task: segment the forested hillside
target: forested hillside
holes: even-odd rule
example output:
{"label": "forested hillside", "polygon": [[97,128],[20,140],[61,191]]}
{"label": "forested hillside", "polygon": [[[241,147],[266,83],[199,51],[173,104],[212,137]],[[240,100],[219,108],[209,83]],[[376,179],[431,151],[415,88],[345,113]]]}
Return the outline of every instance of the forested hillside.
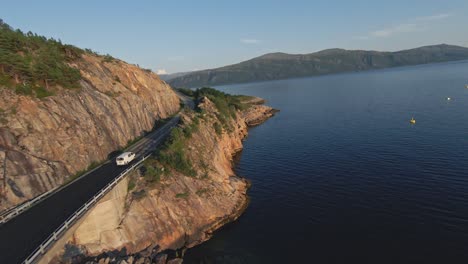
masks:
{"label": "forested hillside", "polygon": [[35,95],[39,97],[50,95],[53,87],[59,86],[63,88],[75,88],[79,87],[78,82],[81,78],[79,70],[69,67],[68,63],[78,59],[84,51],[74,46],[70,45],[62,44],[60,40],[51,39],[29,32],[24,34],[20,29],[15,30],[7,24],[0,20],[0,85],[15,89],[16,93],[31,95]]}
{"label": "forested hillside", "polygon": [[271,53],[236,64],[214,69],[191,72],[187,74],[173,78],[167,81],[172,85],[178,87],[191,87],[208,86],[233,83],[239,83],[303,77],[345,72],[361,71],[375,69],[431,63],[461,60],[468,59],[468,48],[450,45],[442,44],[438,45],[421,47],[413,49],[393,52],[387,52],[355,50],[331,49],[309,54],[299,54]]}

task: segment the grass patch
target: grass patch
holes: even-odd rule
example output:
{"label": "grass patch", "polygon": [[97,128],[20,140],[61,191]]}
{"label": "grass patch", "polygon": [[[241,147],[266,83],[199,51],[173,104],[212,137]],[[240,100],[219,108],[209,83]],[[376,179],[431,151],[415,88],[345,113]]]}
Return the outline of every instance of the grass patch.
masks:
{"label": "grass patch", "polygon": [[217,135],[221,135],[222,133],[222,126],[219,122],[215,122],[214,121],[213,126]]}
{"label": "grass patch", "polygon": [[6,86],[10,86],[11,85],[11,81],[10,77],[4,74],[0,73],[0,85]]}
{"label": "grass patch", "polygon": [[169,138],[161,149],[158,154],[160,162],[164,165],[168,167],[172,168],[181,173],[187,176],[196,177],[196,171],[194,170],[191,162],[186,155],[185,150],[187,140],[186,139],[191,136],[192,129],[185,130],[179,127],[177,127],[172,129]]}
{"label": "grass patch", "polygon": [[145,190],[143,188],[142,190],[133,192],[132,194],[134,199],[138,200],[144,198],[146,195],[147,194]]}
{"label": "grass patch", "polygon": [[143,176],[148,183],[159,183],[161,179],[161,177],[164,171],[163,169],[159,167],[155,167],[150,165],[151,166],[145,166],[146,170]]}
{"label": "grass patch", "polygon": [[45,87],[41,86],[40,86],[35,89],[35,91],[36,97],[40,99],[45,98],[51,96],[55,95],[53,94],[55,93],[48,91]]}
{"label": "grass patch", "polygon": [[54,93],[46,89],[45,87],[36,85],[34,86],[30,84],[18,84],[20,85],[16,85],[15,90],[14,90],[16,94],[22,95],[33,96],[33,94],[36,98],[41,99],[51,96],[55,95]]}
{"label": "grass patch", "polygon": [[108,54],[107,54],[103,56],[102,61],[102,62],[106,62],[110,63],[115,61],[115,58]]}
{"label": "grass patch", "polygon": [[241,101],[247,101],[251,100],[255,98],[254,96],[242,95],[235,95],[233,96],[237,98]]}
{"label": "grass patch", "polygon": [[172,168],[175,170],[187,176],[196,178],[197,174],[193,167],[192,162],[188,158],[185,149],[188,141],[192,136],[192,134],[198,131],[200,122],[198,117],[196,115],[190,124],[186,124],[185,126],[181,127],[176,127],[172,129],[169,138],[157,154],[162,165]]}
{"label": "grass patch", "polygon": [[177,88],[176,90],[185,95],[191,97],[195,97],[195,93],[194,90],[189,89],[185,88]]}
{"label": "grass patch", "polygon": [[175,198],[182,199],[188,199],[189,195],[189,192],[187,191],[183,193],[179,193],[175,195]]}
{"label": "grass patch", "polygon": [[210,169],[209,165],[202,159],[200,162],[200,167],[203,173],[201,177],[201,179],[207,179],[209,177],[209,173]]}
{"label": "grass patch", "polygon": [[15,93],[19,94],[20,95],[33,95],[33,90],[31,86],[30,85],[26,85],[20,84],[15,87]]}
{"label": "grass patch", "polygon": [[[206,114],[203,109],[197,109],[197,112],[193,115],[192,122],[179,127],[173,128],[167,141],[158,151],[157,155],[162,165],[166,167],[171,168],[189,177],[198,177],[193,165],[186,152],[187,144],[193,134],[199,130],[200,119]],[[179,89],[179,91],[187,95],[195,97],[196,100],[206,97],[214,103],[218,111],[217,117],[218,121],[214,122],[213,125],[216,134],[221,135],[224,129],[232,132],[232,119],[237,117],[237,111],[246,109],[247,105],[243,104],[239,97],[229,95],[211,88],[202,88],[197,90]],[[203,173],[202,178],[208,178],[208,168],[202,167]]]}
{"label": "grass patch", "polygon": [[196,195],[197,195],[201,197],[203,196],[209,192],[209,189],[207,188],[202,188],[196,191]]}
{"label": "grass patch", "polygon": [[[242,102],[243,97],[230,95],[212,88],[205,87],[193,91],[193,96],[198,100],[204,97],[206,97],[213,102],[216,107],[218,111],[217,117],[222,127],[228,131],[232,131],[231,122],[229,121],[237,117],[237,111],[241,111],[246,109],[250,106]],[[218,128],[216,133],[220,134],[221,130]],[[203,109],[197,109],[198,113]]]}
{"label": "grass patch", "polygon": [[128,183],[128,190],[129,192],[133,190],[136,186],[136,182],[135,179],[131,178]]}

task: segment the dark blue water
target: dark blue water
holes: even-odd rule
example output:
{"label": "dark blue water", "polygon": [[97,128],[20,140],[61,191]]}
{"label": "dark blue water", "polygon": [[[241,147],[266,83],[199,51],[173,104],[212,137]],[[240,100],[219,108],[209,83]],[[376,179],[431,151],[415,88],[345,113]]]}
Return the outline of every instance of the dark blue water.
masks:
{"label": "dark blue water", "polygon": [[[468,81],[468,61],[366,72],[218,87],[223,90],[236,94],[256,95],[267,99],[269,105],[282,110],[276,116],[260,126],[251,129],[236,167],[238,174],[251,180],[253,185],[249,192],[251,203],[243,216],[217,233],[211,240],[187,252],[185,263],[455,263],[468,263],[468,89],[463,88]],[[408,123],[412,115],[418,122],[414,125]]]}

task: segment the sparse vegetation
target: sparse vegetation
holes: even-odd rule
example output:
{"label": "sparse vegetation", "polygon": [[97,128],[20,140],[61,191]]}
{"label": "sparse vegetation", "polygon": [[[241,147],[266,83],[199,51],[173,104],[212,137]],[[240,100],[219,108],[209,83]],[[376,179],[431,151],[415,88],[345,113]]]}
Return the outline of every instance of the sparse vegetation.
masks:
{"label": "sparse vegetation", "polygon": [[132,192],[133,198],[137,200],[141,199],[146,196],[147,193],[146,192],[143,188],[142,190]]}
{"label": "sparse vegetation", "polygon": [[189,89],[185,88],[177,88],[177,92],[178,91],[183,94],[190,97],[194,97],[195,93],[194,95],[194,90]]}
{"label": "sparse vegetation", "polygon": [[200,196],[201,197],[202,197],[209,192],[209,189],[207,188],[202,188],[196,191],[196,195]]}
{"label": "sparse vegetation", "polygon": [[161,176],[163,172],[162,168],[158,167],[154,167],[151,165],[147,166],[146,165],[146,170],[144,176],[145,180],[150,183],[156,183],[160,182],[161,178]]}
{"label": "sparse vegetation", "polygon": [[[200,118],[204,118],[205,114],[203,109],[197,109],[197,112],[192,115],[192,121],[179,127],[177,127],[172,130],[169,138],[157,154],[162,165],[166,167],[171,168],[187,176],[196,177],[197,173],[194,168],[192,162],[188,157],[186,152],[187,143],[194,133],[198,131],[200,122]],[[203,88],[192,91],[187,89],[182,89],[182,93],[193,96],[197,100],[201,100],[202,97],[206,97],[214,103],[218,111],[217,117],[218,121],[213,122],[213,128],[218,135],[222,134],[223,128],[229,131],[232,130],[231,124],[231,120],[236,117],[237,111],[245,109],[247,105],[243,104],[239,97],[230,95],[211,88]],[[202,164],[203,175],[200,177],[208,178],[208,167]]]}
{"label": "sparse vegetation", "polygon": [[176,194],[175,197],[179,199],[188,199],[189,195],[189,192],[188,191],[184,191],[186,192]]}
{"label": "sparse vegetation", "polygon": [[54,93],[47,90],[42,86],[40,86],[35,89],[35,91],[36,97],[40,99],[50,96],[53,96],[54,94]]}
{"label": "sparse vegetation", "polygon": [[214,121],[213,126],[217,135],[221,135],[222,133],[222,127],[219,122],[215,122]]}
{"label": "sparse vegetation", "polygon": [[194,177],[196,176],[196,172],[193,167],[191,161],[187,157],[185,150],[187,140],[186,139],[191,136],[191,130],[185,130],[179,127],[177,127],[172,129],[170,136],[166,143],[160,150],[158,154],[160,162],[165,166],[172,168],[181,173],[188,176]]}
{"label": "sparse vegetation", "polygon": [[202,159],[200,161],[200,167],[202,171],[203,175],[202,173],[201,179],[207,179],[209,176],[209,172],[210,168],[208,164]]}
{"label": "sparse vegetation", "polygon": [[[230,95],[212,88],[205,87],[193,91],[193,94],[196,99],[199,100],[204,97],[206,97],[212,101],[215,105],[218,111],[217,118],[221,124],[222,127],[228,131],[232,130],[230,123],[231,119],[236,117],[237,110],[244,110],[249,107],[247,104],[242,103],[242,97],[238,96]],[[221,135],[221,131],[220,129],[215,127],[217,135]],[[198,111],[202,111],[199,108]]]}
{"label": "sparse vegetation", "polygon": [[128,191],[132,191],[136,186],[136,181],[132,178],[131,177],[128,183]]}
{"label": "sparse vegetation", "polygon": [[116,59],[110,55],[108,54],[104,55],[102,58],[102,62],[106,62],[110,63],[115,61]]}
{"label": "sparse vegetation", "polygon": [[33,94],[33,90],[31,86],[26,84],[18,84],[17,86],[16,84],[15,91],[16,93],[22,95],[31,95]]}

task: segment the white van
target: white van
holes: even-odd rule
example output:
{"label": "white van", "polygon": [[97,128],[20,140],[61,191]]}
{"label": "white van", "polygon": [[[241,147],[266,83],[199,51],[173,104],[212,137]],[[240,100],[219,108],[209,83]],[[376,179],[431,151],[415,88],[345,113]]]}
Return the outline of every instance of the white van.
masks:
{"label": "white van", "polygon": [[126,165],[132,161],[135,157],[135,153],[131,152],[124,152],[116,158],[116,164],[119,166]]}

